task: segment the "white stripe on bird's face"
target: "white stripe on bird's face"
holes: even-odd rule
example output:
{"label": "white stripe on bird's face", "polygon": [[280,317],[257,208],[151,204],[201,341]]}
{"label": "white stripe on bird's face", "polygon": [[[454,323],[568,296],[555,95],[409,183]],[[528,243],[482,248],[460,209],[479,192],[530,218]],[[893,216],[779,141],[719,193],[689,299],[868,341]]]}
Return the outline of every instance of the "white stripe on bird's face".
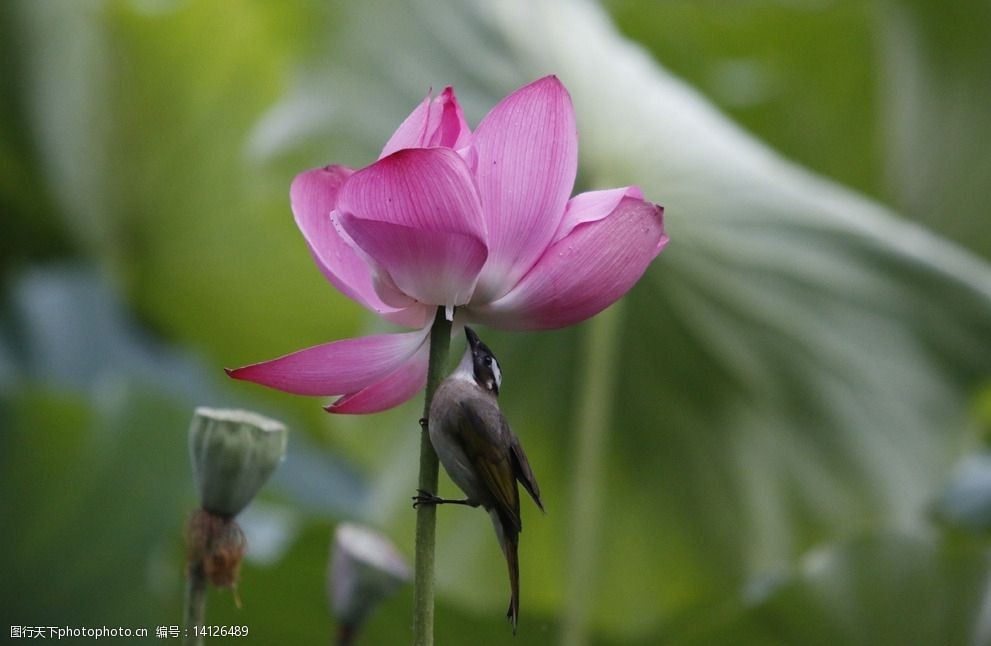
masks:
{"label": "white stripe on bird's face", "polygon": [[502,372],[498,362],[491,350],[484,344],[472,330],[466,327],[469,343],[465,353],[456,371],[451,376],[463,379],[471,379],[478,386],[497,395],[502,385]]}
{"label": "white stripe on bird's face", "polygon": [[494,356],[491,357],[492,362],[490,367],[493,377],[495,384],[494,390],[497,392],[501,389],[502,380],[502,376],[501,369],[498,362]]}

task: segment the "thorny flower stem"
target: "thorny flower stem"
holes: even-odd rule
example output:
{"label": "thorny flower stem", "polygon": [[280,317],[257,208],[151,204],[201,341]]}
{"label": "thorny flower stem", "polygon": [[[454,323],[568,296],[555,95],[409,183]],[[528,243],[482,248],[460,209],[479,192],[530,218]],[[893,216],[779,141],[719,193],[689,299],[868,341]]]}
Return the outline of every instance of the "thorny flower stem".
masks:
{"label": "thorny flower stem", "polygon": [[[436,523],[436,507],[432,505],[419,505],[417,511],[415,541],[413,644],[417,646],[433,646],[435,537]],[[427,421],[433,396],[443,377],[449,352],[452,322],[447,317],[444,307],[439,306],[430,333],[430,349],[423,417]],[[433,495],[437,493],[439,468],[438,459],[429,438],[427,426],[424,421],[421,431],[419,480],[418,488]]]}

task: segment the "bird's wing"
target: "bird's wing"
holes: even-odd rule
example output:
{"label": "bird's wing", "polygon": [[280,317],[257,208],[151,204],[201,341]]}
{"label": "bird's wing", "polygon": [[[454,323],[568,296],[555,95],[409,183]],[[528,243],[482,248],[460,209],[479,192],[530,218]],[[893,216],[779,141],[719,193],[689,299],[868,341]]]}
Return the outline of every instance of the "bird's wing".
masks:
{"label": "bird's wing", "polygon": [[545,511],[540,494],[539,486],[530,466],[523,448],[517,436],[509,429],[507,423],[506,430],[510,438],[510,442],[515,469],[514,469],[516,477],[528,492],[541,511]]}
{"label": "bird's wing", "polygon": [[511,455],[509,436],[503,431],[504,423],[501,414],[495,406],[476,409],[462,401],[455,434],[475,472],[493,500],[500,517],[518,533],[521,528],[519,505],[519,498]]}

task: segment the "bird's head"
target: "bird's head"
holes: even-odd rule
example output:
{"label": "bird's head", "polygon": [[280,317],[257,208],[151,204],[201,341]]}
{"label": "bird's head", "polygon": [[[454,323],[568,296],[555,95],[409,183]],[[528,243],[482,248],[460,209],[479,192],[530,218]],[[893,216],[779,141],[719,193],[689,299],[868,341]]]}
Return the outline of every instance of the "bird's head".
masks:
{"label": "bird's head", "polygon": [[498,362],[491,350],[482,342],[474,330],[466,326],[465,331],[468,342],[468,347],[466,351],[466,355],[470,353],[473,377],[477,385],[498,396],[502,381],[502,373]]}

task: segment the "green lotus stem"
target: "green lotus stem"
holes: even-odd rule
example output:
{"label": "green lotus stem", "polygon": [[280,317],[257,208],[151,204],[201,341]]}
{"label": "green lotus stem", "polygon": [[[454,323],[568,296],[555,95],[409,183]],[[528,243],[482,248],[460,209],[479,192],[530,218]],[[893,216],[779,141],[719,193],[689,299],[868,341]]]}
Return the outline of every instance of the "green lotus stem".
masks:
{"label": "green lotus stem", "polygon": [[205,611],[207,586],[206,577],[201,563],[192,564],[188,569],[185,594],[184,621],[185,634],[183,642],[186,646],[200,646],[204,643],[202,634],[197,634],[197,628],[204,626],[205,620]]}
{"label": "green lotus stem", "polygon": [[[415,539],[413,645],[418,646],[431,646],[433,642],[435,539],[436,527],[436,507],[432,505],[422,505],[417,508]],[[451,333],[451,322],[447,319],[444,307],[439,307],[430,332],[430,350],[423,416],[423,420],[427,420],[433,396],[444,375],[449,352]],[[424,421],[421,428],[419,487],[423,491],[436,494],[438,485],[439,464]]]}
{"label": "green lotus stem", "polygon": [[621,317],[621,304],[617,303],[590,321],[587,327],[584,352],[585,360],[580,392],[575,399],[578,405],[574,413],[574,425],[577,444],[572,466],[569,542],[566,565],[567,579],[565,583],[566,596],[560,644],[582,646],[589,642],[589,618],[593,593],[597,588],[598,563],[595,558],[600,533],[602,492],[605,485],[605,469],[609,423],[615,390],[615,378],[619,341],[618,329]]}

